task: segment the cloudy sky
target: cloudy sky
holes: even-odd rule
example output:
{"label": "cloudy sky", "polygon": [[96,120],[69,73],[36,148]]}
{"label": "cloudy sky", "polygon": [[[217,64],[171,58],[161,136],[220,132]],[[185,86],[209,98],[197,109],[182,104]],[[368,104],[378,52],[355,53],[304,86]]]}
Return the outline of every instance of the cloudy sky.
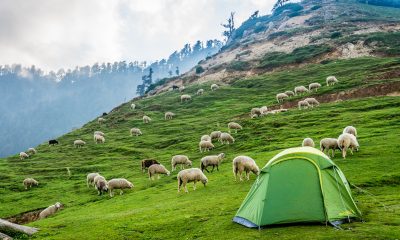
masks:
{"label": "cloudy sky", "polygon": [[18,63],[25,65],[35,65],[46,70],[65,68],[72,68],[77,65],[85,65],[97,62],[111,62],[121,60],[153,60],[165,58],[176,49],[180,49],[186,42],[193,43],[198,39],[203,40],[221,38],[222,28],[219,24],[225,21],[231,11],[235,11],[237,24],[248,18],[250,14],[257,10],[262,14],[269,13],[275,0],[0,0],[0,65]]}

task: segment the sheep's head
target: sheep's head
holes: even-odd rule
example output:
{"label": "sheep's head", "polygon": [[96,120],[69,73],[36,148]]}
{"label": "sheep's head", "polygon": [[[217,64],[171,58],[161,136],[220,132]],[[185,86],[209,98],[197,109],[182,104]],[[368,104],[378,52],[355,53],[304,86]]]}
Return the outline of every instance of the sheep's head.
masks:
{"label": "sheep's head", "polygon": [[207,177],[204,176],[201,181],[202,182],[205,187],[206,185],[208,182],[208,181]]}
{"label": "sheep's head", "polygon": [[134,185],[130,182],[128,182],[128,186],[130,189],[134,187]]}
{"label": "sheep's head", "polygon": [[192,161],[188,160],[186,164],[189,168],[190,167],[192,166]]}
{"label": "sheep's head", "polygon": [[55,207],[58,209],[59,209],[63,206],[62,205],[60,202],[56,202],[58,203],[55,203]]}
{"label": "sheep's head", "polygon": [[220,153],[218,156],[218,157],[220,160],[224,159],[225,155],[224,153]]}
{"label": "sheep's head", "polygon": [[169,176],[170,176],[170,171],[166,170],[166,175]]}
{"label": "sheep's head", "polygon": [[258,176],[260,172],[260,171],[257,165],[254,165],[252,168],[252,172]]}
{"label": "sheep's head", "polygon": [[38,186],[39,182],[38,181],[34,181],[33,184],[36,186]]}

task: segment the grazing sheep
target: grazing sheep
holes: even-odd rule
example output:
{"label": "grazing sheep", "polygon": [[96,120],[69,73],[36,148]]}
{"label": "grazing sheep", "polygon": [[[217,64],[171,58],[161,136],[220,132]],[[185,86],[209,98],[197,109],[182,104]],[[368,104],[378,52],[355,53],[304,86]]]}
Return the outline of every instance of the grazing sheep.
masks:
{"label": "grazing sheep", "polygon": [[235,122],[230,122],[229,124],[228,122],[228,128],[230,133],[231,129],[234,129],[236,134],[238,129],[241,130],[242,130],[242,126]]}
{"label": "grazing sheep", "polygon": [[203,152],[204,150],[204,152],[212,150],[214,147],[214,146],[211,141],[200,141],[199,144],[199,148],[200,152]]}
{"label": "grazing sheep", "polygon": [[214,91],[218,89],[220,87],[216,84],[212,84],[211,86],[211,90]]}
{"label": "grazing sheep", "polygon": [[29,155],[28,154],[24,152],[20,152],[19,155],[20,159],[22,160],[26,158],[29,158]]}
{"label": "grazing sheep", "polygon": [[179,86],[179,91],[182,92],[185,90],[185,86],[181,86],[180,88]]}
{"label": "grazing sheep", "polygon": [[310,138],[305,138],[302,143],[303,148],[304,147],[307,146],[311,147],[315,147],[314,141]]}
{"label": "grazing sheep", "polygon": [[229,133],[223,132],[220,137],[219,140],[222,144],[226,144],[224,143],[230,144],[235,142],[235,140]]}
{"label": "grazing sheep", "polygon": [[165,115],[165,120],[170,120],[174,117],[172,116],[175,116],[175,114],[171,112],[166,112]]}
{"label": "grazing sheep", "polygon": [[135,110],[136,106],[136,104],[132,103],[131,106],[132,110]]}
{"label": "grazing sheep", "polygon": [[311,107],[318,106],[321,104],[314,98],[307,98],[303,100],[307,102],[308,102]]}
{"label": "grazing sheep", "polygon": [[309,91],[306,87],[302,86],[298,86],[294,88],[295,95],[301,94],[299,95],[302,95],[304,93],[310,92]]}
{"label": "grazing sheep", "polygon": [[260,170],[259,169],[259,168],[253,159],[247,156],[238,156],[233,159],[233,172],[235,177],[235,181],[237,180],[237,176],[239,173],[239,178],[241,182],[242,180],[242,173],[245,172],[247,180],[249,180],[249,177],[250,171],[257,175],[259,175]]}
{"label": "grazing sheep", "polygon": [[105,111],[104,113],[103,111],[102,116],[107,116],[108,115]]}
{"label": "grazing sheep", "polygon": [[251,118],[258,117],[262,115],[261,109],[259,108],[252,108],[250,114]]}
{"label": "grazing sheep", "polygon": [[211,139],[211,140],[218,139],[219,139],[222,132],[220,131],[213,131],[213,133],[212,131],[210,135]]}
{"label": "grazing sheep", "polygon": [[208,179],[207,178],[201,170],[197,168],[192,168],[188,169],[182,170],[178,173],[177,177],[178,183],[178,193],[180,192],[182,184],[186,193],[188,193],[187,187],[187,183],[192,182],[194,182],[193,189],[194,190],[196,190],[196,182],[201,181],[205,187],[208,181]]}
{"label": "grazing sheep", "polygon": [[218,171],[220,170],[218,168],[220,164],[225,156],[225,154],[223,153],[221,153],[217,155],[206,156],[201,159],[201,171],[207,170],[205,171],[209,172],[207,168],[208,166],[212,166],[213,167],[211,171],[212,173],[215,167],[217,168],[217,172]]}
{"label": "grazing sheep", "polygon": [[197,90],[196,95],[203,95],[204,91],[204,89],[198,89],[198,92]]}
{"label": "grazing sheep", "polygon": [[143,117],[143,122],[146,124],[150,123],[152,119],[149,117],[145,115]]}
{"label": "grazing sheep", "polygon": [[326,80],[327,86],[332,86],[339,82],[336,78],[335,76],[328,76]]}
{"label": "grazing sheep", "polygon": [[211,142],[212,140],[210,136],[211,135],[203,135],[200,140],[201,141],[207,141]]}
{"label": "grazing sheep", "polygon": [[102,132],[100,131],[96,131],[95,130],[94,135],[100,135],[104,137],[106,135]]}
{"label": "grazing sheep", "polygon": [[175,85],[173,85],[172,88],[172,90],[179,90],[179,86]]}
{"label": "grazing sheep", "polygon": [[192,165],[192,163],[186,155],[176,155],[174,156],[173,156],[171,161],[172,169],[171,171],[173,171],[175,170],[177,165],[179,164],[181,165],[181,169],[184,169],[184,165],[191,167]]}
{"label": "grazing sheep", "polygon": [[181,95],[181,103],[185,101],[187,101],[191,100],[191,96],[186,94],[185,95]]}
{"label": "grazing sheep", "polygon": [[142,135],[142,133],[140,129],[138,128],[132,128],[130,131],[130,135],[133,136],[133,135],[138,136]]}
{"label": "grazing sheep", "polygon": [[153,159],[145,159],[141,161],[141,169],[143,173],[144,173],[146,169],[150,167],[151,165],[156,164],[160,164],[157,160]]}
{"label": "grazing sheep", "polygon": [[309,84],[309,91],[315,90],[316,93],[317,91],[321,86],[321,84],[317,83],[313,83]]}
{"label": "grazing sheep", "polygon": [[100,117],[99,119],[98,117],[98,123],[100,124],[105,122],[106,120],[105,119]]}
{"label": "grazing sheep", "polygon": [[127,180],[123,178],[117,178],[115,179],[111,179],[108,183],[108,187],[110,195],[110,197],[113,197],[114,195],[114,190],[116,189],[120,189],[120,195],[122,195],[124,189],[131,189],[134,187],[132,183]]}
{"label": "grazing sheep", "polygon": [[357,131],[355,127],[351,126],[347,126],[343,131],[343,133],[348,133],[354,135],[356,138],[357,136]]}
{"label": "grazing sheep", "polygon": [[38,186],[39,182],[32,178],[26,178],[23,182],[23,184],[26,190],[29,188],[31,188],[33,186]]}
{"label": "grazing sheep", "polygon": [[78,139],[79,140],[75,140],[74,143],[73,143],[76,148],[78,148],[82,147],[87,143],[82,140]]}
{"label": "grazing sheep", "polygon": [[99,175],[94,178],[94,184],[95,188],[98,192],[98,194],[99,196],[108,191],[108,184],[106,180],[103,176]]}
{"label": "grazing sheep", "polygon": [[307,101],[303,100],[298,102],[298,107],[300,111],[303,107],[303,109],[307,109],[311,106],[310,105]]}
{"label": "grazing sheep", "polygon": [[295,93],[292,91],[289,90],[284,92],[289,98],[295,96]]}
{"label": "grazing sheep", "polygon": [[99,143],[104,143],[105,142],[105,138],[103,136],[99,135],[95,135],[94,138],[94,140],[96,144]]}
{"label": "grazing sheep", "polygon": [[355,136],[351,134],[347,133],[344,133],[340,135],[337,141],[338,141],[338,147],[341,149],[343,158],[345,159],[346,157],[347,151],[349,148],[352,155],[353,153],[354,148],[357,152],[359,148],[359,144]]}
{"label": "grazing sheep", "polygon": [[33,155],[37,153],[36,149],[34,148],[28,148],[27,152],[29,153],[27,154]]}
{"label": "grazing sheep", "polygon": [[330,154],[329,150],[332,150],[332,156],[333,158],[335,154],[335,150],[339,148],[337,139],[333,138],[325,138],[320,141],[320,150],[325,153],[325,149],[327,152],[328,157]]}
{"label": "grazing sheep", "polygon": [[154,175],[157,175],[158,180],[161,177],[158,175],[163,174],[164,174],[168,176],[170,175],[170,173],[163,165],[159,164],[152,164],[148,169],[149,180],[153,180]]}
{"label": "grazing sheep", "polygon": [[283,93],[279,93],[276,95],[276,99],[278,103],[285,101],[283,100],[289,98],[289,96],[287,94]]}
{"label": "grazing sheep", "polygon": [[39,219],[43,219],[48,217],[54,214],[62,208],[62,204],[59,202],[55,203],[55,204],[48,207],[42,211],[41,211],[39,215]]}
{"label": "grazing sheep", "polygon": [[261,115],[265,115],[268,111],[268,107],[266,106],[262,106],[260,109]]}
{"label": "grazing sheep", "polygon": [[49,145],[54,145],[52,146],[57,145],[60,143],[56,140],[54,139],[53,139],[48,141]]}
{"label": "grazing sheep", "polygon": [[87,176],[87,187],[92,186],[94,186],[94,181],[95,177],[100,176],[100,174],[98,173],[89,173]]}

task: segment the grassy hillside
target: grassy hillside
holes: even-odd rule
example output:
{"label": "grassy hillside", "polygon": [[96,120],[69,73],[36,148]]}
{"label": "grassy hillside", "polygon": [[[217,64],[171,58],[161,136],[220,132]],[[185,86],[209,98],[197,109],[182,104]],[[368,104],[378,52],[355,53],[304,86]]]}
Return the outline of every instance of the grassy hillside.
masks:
{"label": "grassy hillside", "polygon": [[[50,147],[44,144],[37,147],[38,154],[26,160],[21,160],[16,156],[0,160],[0,217],[5,218],[24,212],[46,207],[59,201],[65,204],[65,209],[50,218],[28,224],[42,229],[32,238],[43,239],[252,239],[311,239],[334,238],[395,239],[400,237],[400,194],[398,190],[400,183],[399,138],[400,130],[400,98],[387,96],[356,99],[335,103],[328,103],[312,110],[300,111],[292,108],[288,112],[250,120],[248,114],[252,107],[275,105],[275,93],[291,89],[298,85],[319,82],[324,86],[315,96],[372,85],[400,81],[399,75],[395,74],[400,65],[400,58],[362,58],[308,66],[269,74],[247,80],[239,79],[230,86],[225,86],[214,92],[209,91],[210,84],[188,86],[186,92],[194,97],[191,102],[180,104],[178,92],[170,92],[137,101],[137,109],[132,111],[127,103],[117,108],[107,116],[107,124],[100,125],[94,120],[83,127],[59,138],[60,146]],[[236,155],[247,155],[253,157],[261,168],[274,155],[287,148],[301,145],[303,138],[310,137],[317,143],[323,137],[337,137],[346,125],[354,125],[359,131],[360,151],[344,160],[338,155],[333,159],[342,170],[350,182],[373,194],[372,196],[353,188],[353,194],[363,214],[365,222],[357,222],[343,225],[344,230],[338,230],[322,224],[314,224],[271,227],[260,231],[246,228],[231,221],[255,178],[253,174],[249,182],[234,182],[231,163]],[[226,158],[219,170],[208,174],[209,184],[205,188],[199,184],[196,192],[189,185],[189,194],[177,193],[176,172],[151,183],[140,170],[140,159],[155,158],[170,169],[170,158],[176,154],[187,154],[197,168],[200,164],[200,158],[208,154],[199,154],[198,143],[201,135],[209,133],[214,130],[227,130],[227,123],[233,120],[240,123],[245,129],[234,135],[236,142],[230,146],[217,144],[210,154],[226,153]],[[87,173],[98,171],[107,178],[125,177],[135,184],[135,188],[113,198],[107,196],[97,196],[96,190],[87,188],[85,182]],[[33,177],[40,182],[40,186],[29,191],[23,189],[22,182],[25,177]],[[95,145],[92,139],[94,130],[100,130],[106,133],[106,143]],[[328,75],[335,75],[341,83],[333,87],[326,87],[324,81]],[[144,136],[131,137],[128,130],[133,127],[140,127]],[[72,144],[75,139],[83,139],[88,143],[84,148],[75,149]],[[167,110],[176,113],[176,118],[170,121],[164,121],[164,114]],[[154,119],[151,124],[145,126],[140,118],[145,114]],[[201,87],[207,91],[202,97],[193,94]],[[70,168],[72,176],[68,177],[66,167]],[[27,236],[17,235],[21,239]]]}

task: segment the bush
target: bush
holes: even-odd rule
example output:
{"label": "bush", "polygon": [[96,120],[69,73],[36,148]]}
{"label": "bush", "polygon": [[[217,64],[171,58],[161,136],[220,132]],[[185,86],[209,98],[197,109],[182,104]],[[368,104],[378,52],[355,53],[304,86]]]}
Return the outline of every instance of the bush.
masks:
{"label": "bush", "polygon": [[227,68],[227,70],[240,71],[244,71],[249,69],[250,65],[248,62],[240,61],[233,61],[232,64],[231,62]]}
{"label": "bush", "polygon": [[341,32],[335,32],[331,34],[330,38],[333,39],[338,38],[342,36]]}
{"label": "bush", "polygon": [[202,66],[197,66],[195,72],[197,73],[195,74],[200,74],[204,72],[204,70]]}
{"label": "bush", "polygon": [[265,31],[267,28],[265,25],[261,25],[259,26],[254,29],[254,33],[257,33]]}
{"label": "bush", "polygon": [[368,4],[373,5],[382,6],[391,7],[400,8],[400,0],[359,0],[359,2]]}
{"label": "bush", "polygon": [[291,13],[298,12],[302,10],[303,10],[303,6],[297,3],[288,3],[274,10],[273,15],[275,16],[279,15],[285,11],[289,11]]}
{"label": "bush", "polygon": [[322,7],[320,5],[316,5],[310,8],[312,9],[310,10],[314,11]]}

